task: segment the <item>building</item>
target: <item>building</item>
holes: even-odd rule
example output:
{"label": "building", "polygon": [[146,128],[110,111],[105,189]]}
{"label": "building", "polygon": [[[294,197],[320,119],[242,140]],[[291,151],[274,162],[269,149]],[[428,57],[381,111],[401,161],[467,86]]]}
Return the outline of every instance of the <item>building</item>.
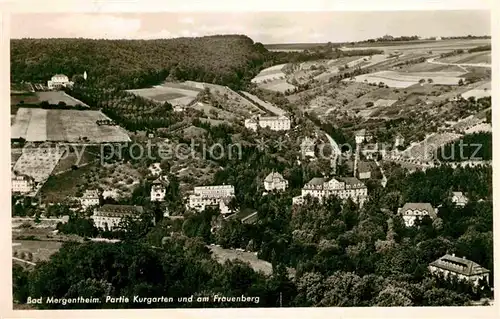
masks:
{"label": "building", "polygon": [[50,79],[47,83],[48,88],[52,90],[53,89],[55,89],[68,86],[69,84],[70,86],[72,82],[70,82],[67,76],[63,74],[57,74],[53,76],[52,75],[51,81]]}
{"label": "building", "polygon": [[293,198],[293,204],[301,204],[308,195],[312,197],[317,198],[321,201],[326,198],[331,196],[335,196],[341,199],[345,200],[349,198],[354,202],[362,206],[368,197],[367,188],[361,181],[354,177],[340,177],[331,179],[323,178],[314,178],[305,185],[302,190],[301,195]]}
{"label": "building", "polygon": [[464,206],[468,203],[468,198],[461,192],[452,192],[452,199],[451,197],[452,202],[459,206],[463,207]]}
{"label": "building", "polygon": [[433,274],[440,274],[447,278],[450,276],[454,276],[460,280],[465,280],[474,285],[474,286],[478,286],[481,279],[489,283],[489,275],[490,271],[486,269],[474,262],[465,258],[456,257],[454,253],[451,255],[447,254],[430,263],[428,269]]}
{"label": "building", "polygon": [[398,209],[398,214],[402,215],[406,227],[410,227],[414,225],[416,220],[423,218],[428,215],[431,219],[435,219],[437,216],[437,209],[433,208],[430,203],[406,203],[403,207]]}
{"label": "building", "polygon": [[314,158],[315,156],[315,141],[312,139],[308,137],[305,137],[301,143],[301,149],[302,157],[305,158],[309,157]]}
{"label": "building", "polygon": [[272,130],[277,131],[286,130],[290,130],[291,126],[291,122],[289,118],[285,116],[272,116],[270,117],[260,117],[259,120],[259,126],[263,128],[266,127],[270,128]]}
{"label": "building", "polygon": [[231,212],[228,206],[229,201],[235,196],[235,191],[234,186],[230,185],[217,185],[213,186],[205,186],[195,187],[193,193],[189,197],[187,208],[193,209],[202,212],[207,206],[218,207],[220,208],[222,214],[227,214]]}
{"label": "building", "polygon": [[442,37],[438,36],[434,39],[437,41],[441,41],[442,39]]}
{"label": "building", "polygon": [[150,193],[150,197],[151,201],[158,201],[160,202],[165,200],[166,193],[169,182],[167,178],[165,177],[160,177],[153,181]]}
{"label": "building", "polygon": [[288,186],[288,182],[280,173],[276,172],[271,172],[273,173],[268,174],[264,181],[264,186],[265,190],[270,191],[276,190],[279,191],[285,190]]}
{"label": "building", "polygon": [[180,104],[177,104],[173,106],[173,111],[176,112],[183,112],[187,109],[186,108],[185,106]]}
{"label": "building", "polygon": [[[130,217],[134,219],[139,219],[144,210],[142,206],[122,205],[115,205],[107,204],[95,209],[93,214],[90,218],[94,221],[94,225],[98,228],[105,230],[114,230],[118,229],[121,223],[125,217]],[[152,222],[154,223],[154,218]]]}
{"label": "building", "polygon": [[259,124],[257,120],[258,119],[252,118],[245,120],[245,127],[251,130],[256,131],[258,127]]}
{"label": "building", "polygon": [[11,187],[12,193],[25,194],[32,192],[35,186],[35,182],[33,178],[27,175],[13,174],[11,178]]}
{"label": "building", "polygon": [[402,135],[398,134],[399,135],[396,135],[394,144],[394,148],[401,147],[399,146],[404,146],[404,141],[405,143],[404,137]]}
{"label": "building", "polygon": [[355,133],[355,138],[356,144],[360,144],[364,142],[369,142],[372,140],[373,136],[372,134],[366,131],[366,129],[361,129]]}
{"label": "building", "polygon": [[89,207],[95,206],[99,206],[100,202],[100,195],[98,190],[86,190],[80,199],[80,203],[81,205],[84,210],[88,208]]}
{"label": "building", "polygon": [[290,130],[291,126],[291,121],[288,117],[284,116],[270,116],[266,117],[261,117],[246,119],[244,124],[246,128],[256,131],[258,127],[264,128],[267,127],[270,129],[275,131]]}
{"label": "building", "polygon": [[160,176],[160,175],[162,171],[159,161],[155,163],[151,164],[148,168],[152,176]]}

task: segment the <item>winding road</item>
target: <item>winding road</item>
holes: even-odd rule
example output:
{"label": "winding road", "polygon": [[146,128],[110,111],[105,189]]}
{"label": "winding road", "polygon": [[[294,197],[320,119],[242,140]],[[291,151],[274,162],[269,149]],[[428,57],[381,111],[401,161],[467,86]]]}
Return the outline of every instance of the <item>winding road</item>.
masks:
{"label": "winding road", "polygon": [[442,65],[446,65],[457,66],[463,68],[464,66],[475,67],[482,67],[491,68],[491,64],[483,63],[472,64],[468,63],[453,63],[439,62],[434,60],[437,58],[431,58],[427,60],[428,63]]}

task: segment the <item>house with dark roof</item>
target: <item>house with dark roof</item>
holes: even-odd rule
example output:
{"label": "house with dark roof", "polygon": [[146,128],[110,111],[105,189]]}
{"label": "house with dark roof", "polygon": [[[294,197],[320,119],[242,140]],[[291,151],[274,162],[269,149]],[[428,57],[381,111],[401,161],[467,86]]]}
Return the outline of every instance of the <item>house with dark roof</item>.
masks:
{"label": "house with dark roof", "polygon": [[169,180],[166,177],[162,176],[152,182],[150,197],[151,201],[164,201],[166,193],[167,188],[169,184]]}
{"label": "house with dark roof", "polygon": [[454,276],[461,280],[465,280],[476,286],[478,285],[480,280],[485,280],[488,284],[490,271],[476,263],[463,257],[456,257],[454,253],[451,255],[447,254],[429,264],[429,271],[433,274],[440,274],[447,278],[450,276]]}
{"label": "house with dark roof", "polygon": [[461,192],[452,192],[452,196],[451,198],[452,202],[459,206],[463,207],[464,206],[468,203],[468,198]]}
{"label": "house with dark roof", "polygon": [[264,187],[266,191],[270,191],[274,190],[281,191],[286,189],[288,185],[288,181],[279,173],[274,171],[269,174],[268,174],[264,180]]}
{"label": "house with dark roof", "polygon": [[[126,217],[130,217],[135,219],[139,219],[144,212],[144,208],[142,206],[124,205],[120,205],[107,204],[95,209],[93,214],[90,218],[94,221],[94,225],[98,228],[105,230],[105,229],[114,230],[118,228],[121,221]],[[154,218],[153,221],[154,224]]]}
{"label": "house with dark roof", "polygon": [[405,223],[406,227],[410,227],[414,225],[416,220],[424,218],[425,216],[429,216],[431,219],[435,219],[437,216],[437,209],[433,208],[430,203],[406,203],[403,207],[398,209],[398,214],[402,215],[403,219]]}

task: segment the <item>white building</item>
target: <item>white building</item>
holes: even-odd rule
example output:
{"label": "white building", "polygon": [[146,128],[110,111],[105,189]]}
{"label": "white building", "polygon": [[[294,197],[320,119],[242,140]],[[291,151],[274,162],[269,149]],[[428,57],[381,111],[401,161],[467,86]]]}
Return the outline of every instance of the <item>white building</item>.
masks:
{"label": "white building", "polygon": [[245,127],[254,131],[256,131],[259,125],[259,124],[256,118],[245,119]]}
{"label": "white building", "polygon": [[264,181],[264,187],[267,191],[271,191],[275,190],[280,191],[285,190],[288,186],[288,182],[280,173],[276,172],[271,172],[273,173],[268,174]]}
{"label": "white building", "polygon": [[468,198],[461,192],[452,192],[452,199],[451,197],[452,202],[459,206],[463,207],[464,206],[468,203]]}
{"label": "white building", "polygon": [[335,196],[341,199],[345,200],[349,198],[354,202],[362,206],[368,197],[367,188],[361,181],[354,177],[339,177],[337,178],[333,178],[329,180],[325,178],[314,178],[303,187],[301,195],[293,198],[293,204],[302,204],[306,196],[317,198],[321,201],[326,198],[331,196]]}
{"label": "white building", "polygon": [[85,211],[88,207],[97,206],[100,204],[100,200],[99,191],[97,190],[86,190],[83,195],[80,199],[80,203],[82,207]]}
{"label": "white building", "polygon": [[11,186],[12,193],[26,194],[31,192],[33,189],[35,185],[35,183],[34,179],[29,176],[25,175],[19,175],[13,174],[11,178],[12,185]]}
{"label": "white building", "polygon": [[429,264],[429,271],[433,274],[440,274],[447,278],[450,276],[454,276],[460,280],[465,280],[477,287],[480,280],[484,280],[489,284],[489,270],[472,261],[465,258],[456,257],[454,253],[451,255],[447,254]]}
{"label": "white building", "polygon": [[285,116],[271,116],[269,117],[260,117],[259,120],[259,126],[263,128],[266,127],[270,128],[272,130],[277,131],[286,130],[290,130],[291,126],[291,122],[289,118]]}
{"label": "white building", "polygon": [[155,163],[154,163],[149,166],[148,169],[150,172],[152,176],[160,176],[160,175],[162,171],[161,167],[159,162]]}
{"label": "white building", "polygon": [[51,81],[50,79],[47,83],[48,88],[52,90],[52,89],[56,89],[61,87],[65,87],[69,85],[71,85],[72,82],[70,82],[67,76],[62,74],[57,74],[53,76],[52,75]]}
{"label": "white building", "polygon": [[290,130],[291,126],[291,121],[288,117],[284,116],[269,116],[267,117],[262,117],[246,119],[245,122],[245,127],[254,131],[256,131],[258,127],[264,128],[267,127],[270,129],[275,131]]}
{"label": "white building", "polygon": [[113,205],[107,204],[95,209],[93,214],[90,218],[94,221],[94,225],[98,228],[105,230],[116,230],[119,226],[120,222],[126,217],[131,217],[135,219],[139,219],[144,210],[142,206],[120,205]]}
{"label": "white building", "polygon": [[405,143],[404,137],[402,135],[398,134],[397,136],[396,134],[394,146],[396,148],[400,146],[404,146],[404,141]]}
{"label": "white building", "polygon": [[372,140],[373,136],[372,134],[366,131],[366,129],[361,129],[355,133],[355,140],[356,144],[359,144],[365,142],[369,142]]}
{"label": "white building", "polygon": [[204,210],[206,206],[218,206],[220,209],[222,214],[227,214],[231,212],[227,205],[231,199],[235,196],[235,191],[234,186],[230,185],[216,185],[214,186],[202,186],[194,188],[194,193],[189,196],[189,201],[187,205],[188,208],[194,209],[200,212]]}
{"label": "white building", "polygon": [[416,220],[424,218],[425,216],[429,216],[431,219],[435,219],[437,216],[437,209],[433,208],[430,203],[406,203],[403,207],[398,209],[398,214],[402,215],[406,227],[410,227],[414,225]]}
{"label": "white building", "polygon": [[164,177],[160,177],[153,181],[151,189],[150,194],[151,201],[158,201],[160,202],[165,200],[166,191],[169,184],[169,183],[168,179]]}

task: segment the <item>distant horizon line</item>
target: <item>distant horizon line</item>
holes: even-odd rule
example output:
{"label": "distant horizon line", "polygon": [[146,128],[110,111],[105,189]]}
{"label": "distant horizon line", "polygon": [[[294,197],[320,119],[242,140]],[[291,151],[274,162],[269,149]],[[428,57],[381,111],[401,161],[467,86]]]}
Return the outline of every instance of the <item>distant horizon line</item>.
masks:
{"label": "distant horizon line", "polygon": [[[29,40],[33,39],[40,40],[63,39],[99,40],[120,41],[120,40],[131,41],[148,41],[161,40],[184,39],[189,38],[191,39],[207,37],[228,36],[245,36],[251,39],[256,43],[260,43],[265,46],[268,45],[290,45],[313,44],[325,44],[329,43],[333,44],[358,43],[368,42],[370,40],[375,40],[383,38],[385,35],[373,38],[355,41],[346,41],[334,42],[330,41],[312,42],[282,42],[264,43],[255,40],[246,34],[232,33],[228,33],[224,34],[218,34],[204,35],[192,37],[187,36],[185,37],[159,38],[100,38],[78,37],[27,37],[17,38],[11,37],[10,40]],[[467,34],[465,35],[443,36],[438,35],[434,36],[423,37],[417,40],[408,40],[410,41],[429,40],[436,37],[453,38],[471,37],[472,38],[485,37],[491,39],[492,35],[477,35]],[[417,35],[404,35],[402,36],[394,36],[394,38],[409,37],[417,36],[421,37]],[[386,42],[391,42],[390,40]]]}

